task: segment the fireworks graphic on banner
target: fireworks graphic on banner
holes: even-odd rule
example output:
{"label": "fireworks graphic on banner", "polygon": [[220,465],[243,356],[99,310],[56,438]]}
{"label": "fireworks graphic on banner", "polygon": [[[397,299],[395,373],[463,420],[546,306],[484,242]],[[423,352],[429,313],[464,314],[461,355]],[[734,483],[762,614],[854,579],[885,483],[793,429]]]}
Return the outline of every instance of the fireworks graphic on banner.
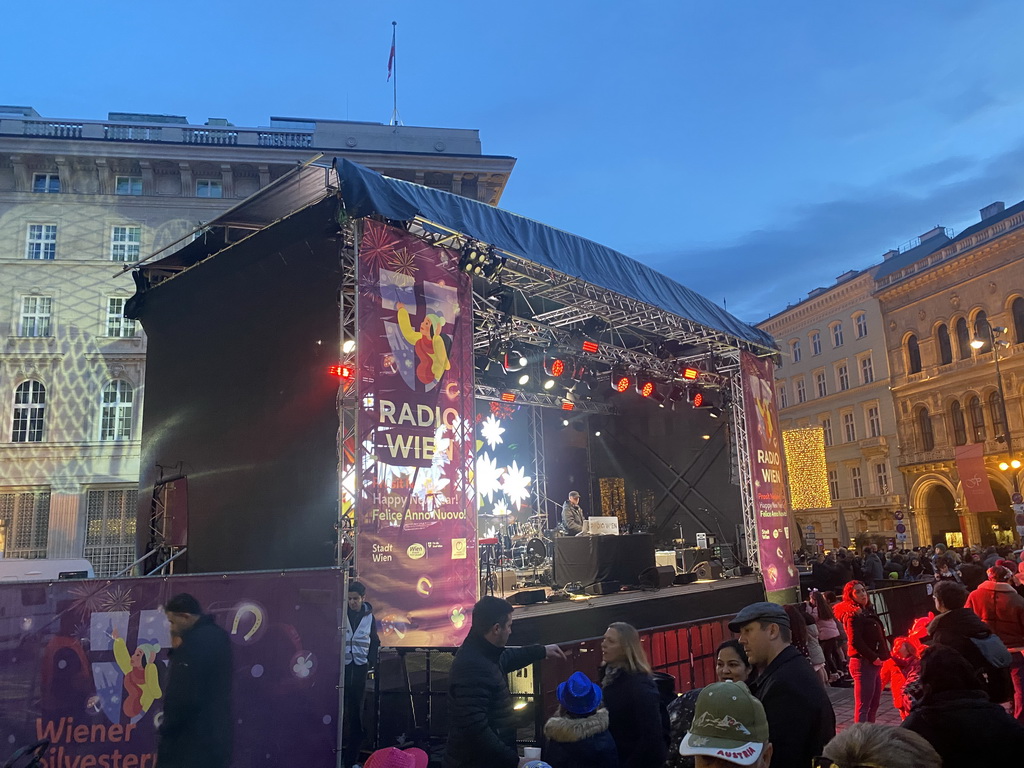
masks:
{"label": "fireworks graphic on banner", "polygon": [[373,266],[379,268],[386,266],[392,254],[392,250],[396,241],[387,228],[366,227],[359,244],[360,257]]}
{"label": "fireworks graphic on banner", "polygon": [[407,248],[400,248],[392,251],[387,261],[388,268],[393,271],[410,277],[414,275],[417,270],[415,255],[408,252]]}

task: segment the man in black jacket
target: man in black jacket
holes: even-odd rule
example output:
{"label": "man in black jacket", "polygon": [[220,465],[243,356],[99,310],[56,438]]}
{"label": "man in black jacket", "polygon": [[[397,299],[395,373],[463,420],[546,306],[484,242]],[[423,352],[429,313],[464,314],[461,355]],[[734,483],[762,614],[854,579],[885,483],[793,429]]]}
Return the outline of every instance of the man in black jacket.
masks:
{"label": "man in black jacket", "polygon": [[203,614],[198,601],[191,595],[183,593],[171,598],[163,608],[171,625],[172,646],[162,721],[159,728],[158,765],[162,768],[226,768],[230,763],[232,751],[231,684],[232,673],[231,648],[228,634],[216,624],[212,616]]}
{"label": "man in black jacket", "polygon": [[456,654],[449,677],[449,732],[443,768],[517,768],[520,761],[515,745],[515,722],[512,697],[507,682],[508,673],[546,658],[566,658],[557,645],[505,648],[511,633],[513,606],[505,600],[487,595],[474,605],[470,633]]}
{"label": "man in black jacket", "polygon": [[773,746],[771,765],[775,768],[796,768],[809,765],[835,735],[835,714],[825,689],[808,660],[791,643],[791,628],[788,614],[777,604],[761,602],[746,606],[729,625],[730,630],[737,633],[751,663],[759,669],[758,677],[750,686],[751,692],[762,702],[768,719],[770,740]]}

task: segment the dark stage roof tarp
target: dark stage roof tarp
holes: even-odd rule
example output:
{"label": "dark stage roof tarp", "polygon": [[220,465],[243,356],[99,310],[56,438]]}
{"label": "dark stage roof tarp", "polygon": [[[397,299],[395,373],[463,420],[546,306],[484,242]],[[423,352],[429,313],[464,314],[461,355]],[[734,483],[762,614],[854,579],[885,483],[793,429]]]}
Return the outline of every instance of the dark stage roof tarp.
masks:
{"label": "dark stage roof tarp", "polygon": [[418,217],[497,248],[507,253],[658,308],[708,328],[729,334],[740,340],[774,349],[778,347],[770,335],[741,321],[706,298],[649,267],[621,253],[584,238],[548,226],[516,214],[447,192],[388,177],[343,158],[337,158],[336,167],[347,212],[357,218],[377,214],[393,220],[407,221]]}

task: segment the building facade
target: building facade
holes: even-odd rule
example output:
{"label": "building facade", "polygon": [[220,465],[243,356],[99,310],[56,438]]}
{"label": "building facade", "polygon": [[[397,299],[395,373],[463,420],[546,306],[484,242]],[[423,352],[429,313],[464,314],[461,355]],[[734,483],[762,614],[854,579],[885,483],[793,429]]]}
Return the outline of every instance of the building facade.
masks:
{"label": "building facade", "polygon": [[[144,394],[146,338],[136,324],[123,317],[124,304],[134,291],[129,265],[201,234],[201,225],[317,154],[343,156],[386,174],[497,205],[516,160],[484,153],[476,130],[393,126],[358,122],[271,117],[269,127],[239,128],[219,119],[195,126],[182,117],[112,113],[102,121],[42,118],[32,107],[0,107],[0,429],[0,557],[88,557],[102,576],[117,573],[133,561],[140,453],[140,419]],[[211,328],[216,324],[216,307],[195,307],[210,316]]]}
{"label": "building facade", "polygon": [[[889,358],[900,448],[897,461],[907,483],[910,515],[920,542],[971,545],[1012,544],[1019,540],[1009,504],[1023,477],[1011,462],[1024,458],[1024,254],[1024,202],[1007,209],[1000,202],[981,210],[981,221],[927,254],[914,259],[900,259],[876,274],[876,294],[885,318],[885,347]],[[954,454],[957,446],[980,444],[983,448],[987,479],[995,500],[995,509],[968,509]]]}

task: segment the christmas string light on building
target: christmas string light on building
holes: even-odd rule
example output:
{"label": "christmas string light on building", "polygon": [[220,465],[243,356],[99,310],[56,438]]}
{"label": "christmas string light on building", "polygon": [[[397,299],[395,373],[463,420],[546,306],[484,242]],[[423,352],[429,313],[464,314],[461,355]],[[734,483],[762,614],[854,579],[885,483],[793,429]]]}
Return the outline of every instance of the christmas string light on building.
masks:
{"label": "christmas string light on building", "polygon": [[828,482],[824,435],[824,428],[817,426],[783,431],[783,439],[788,483],[791,505],[794,510],[813,509],[827,509],[833,505]]}

